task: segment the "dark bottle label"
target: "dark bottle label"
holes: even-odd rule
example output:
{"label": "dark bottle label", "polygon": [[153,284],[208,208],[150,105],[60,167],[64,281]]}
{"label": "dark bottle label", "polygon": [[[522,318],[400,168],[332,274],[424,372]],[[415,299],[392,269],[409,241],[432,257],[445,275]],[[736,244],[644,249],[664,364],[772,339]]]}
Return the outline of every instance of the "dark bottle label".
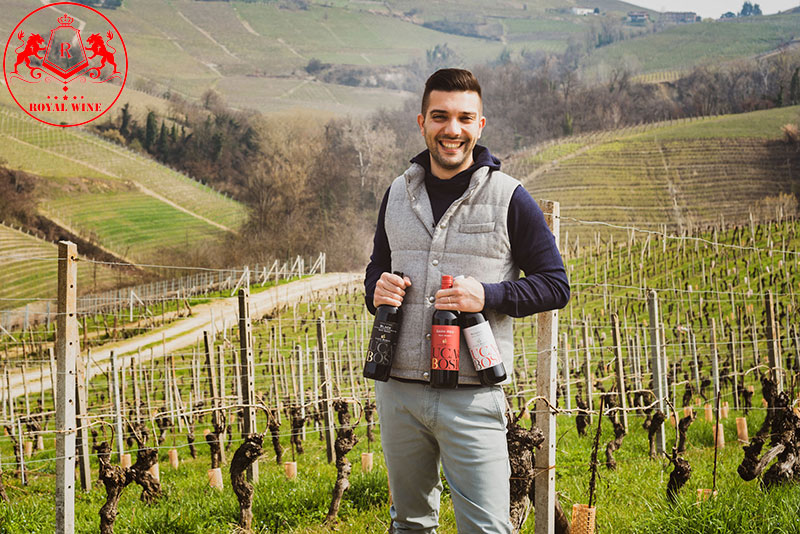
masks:
{"label": "dark bottle label", "polygon": [[459,371],[459,365],[460,333],[460,327],[451,325],[433,325],[431,334],[432,338],[431,343],[431,349],[432,353],[431,366],[431,370],[454,371]]}
{"label": "dark bottle label", "polygon": [[388,365],[392,364],[394,347],[396,343],[399,331],[399,325],[395,322],[381,321],[375,320],[366,358],[366,362],[374,362],[378,365]]}

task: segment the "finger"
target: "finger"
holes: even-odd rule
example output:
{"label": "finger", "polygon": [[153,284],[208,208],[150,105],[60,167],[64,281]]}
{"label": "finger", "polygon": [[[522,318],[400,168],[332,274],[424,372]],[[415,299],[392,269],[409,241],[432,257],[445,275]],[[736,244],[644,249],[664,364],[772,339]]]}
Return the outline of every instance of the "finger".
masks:
{"label": "finger", "polygon": [[[405,292],[402,286],[395,285],[391,280],[381,278],[375,286],[388,294],[391,294],[401,296],[401,297],[405,295]],[[399,277],[395,277],[399,280]]]}

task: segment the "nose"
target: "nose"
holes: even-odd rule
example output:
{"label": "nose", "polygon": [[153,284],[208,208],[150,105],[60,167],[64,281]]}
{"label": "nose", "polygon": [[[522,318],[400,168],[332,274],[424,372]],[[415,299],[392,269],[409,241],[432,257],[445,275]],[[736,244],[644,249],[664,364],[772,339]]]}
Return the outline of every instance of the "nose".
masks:
{"label": "nose", "polygon": [[455,136],[459,135],[461,131],[460,125],[457,118],[452,118],[445,124],[444,131],[445,134]]}

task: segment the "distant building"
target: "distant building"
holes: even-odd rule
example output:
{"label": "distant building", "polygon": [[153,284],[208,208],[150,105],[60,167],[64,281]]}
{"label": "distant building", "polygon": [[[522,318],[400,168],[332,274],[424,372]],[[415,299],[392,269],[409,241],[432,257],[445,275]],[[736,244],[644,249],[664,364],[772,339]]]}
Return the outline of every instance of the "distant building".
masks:
{"label": "distant building", "polygon": [[701,18],[697,16],[696,12],[666,12],[661,15],[662,21],[669,23],[683,24],[688,23],[692,23],[701,21]]}
{"label": "distant building", "polygon": [[582,16],[586,16],[591,15],[595,13],[595,9],[594,8],[572,7],[571,9],[571,13],[575,15]]}
{"label": "distant building", "polygon": [[644,25],[650,20],[648,12],[628,12],[628,22],[633,25]]}

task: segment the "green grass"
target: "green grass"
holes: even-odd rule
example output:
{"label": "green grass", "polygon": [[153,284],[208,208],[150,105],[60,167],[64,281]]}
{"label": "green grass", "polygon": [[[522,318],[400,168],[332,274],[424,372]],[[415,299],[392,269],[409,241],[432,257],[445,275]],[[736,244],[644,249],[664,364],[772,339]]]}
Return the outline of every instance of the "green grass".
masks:
{"label": "green grass", "polygon": [[687,70],[699,65],[717,65],[722,62],[749,57],[772,50],[797,36],[797,27],[800,22],[800,14],[789,14],[747,18],[723,22],[717,21],[678,25],[661,32],[632,40],[620,42],[594,51],[584,62],[584,69],[588,72],[598,72],[602,66],[611,67],[627,65],[637,73],[647,73],[663,71]]}
{"label": "green grass", "polygon": [[[0,224],[0,309],[7,310],[20,307],[29,302],[39,299],[51,301],[52,311],[55,312],[58,250],[56,245]],[[104,265],[96,265],[91,268],[79,269],[78,282],[82,292],[92,289],[104,289],[123,281],[129,280],[129,276],[121,274]]]}

